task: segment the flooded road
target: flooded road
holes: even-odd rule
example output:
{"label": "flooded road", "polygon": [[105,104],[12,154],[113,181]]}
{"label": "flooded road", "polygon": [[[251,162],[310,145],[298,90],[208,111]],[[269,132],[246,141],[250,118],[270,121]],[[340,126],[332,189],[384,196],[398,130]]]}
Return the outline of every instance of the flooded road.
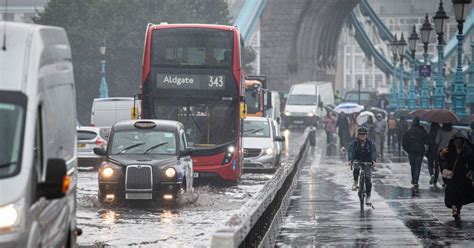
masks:
{"label": "flooded road", "polygon": [[[97,171],[80,171],[78,181],[78,193],[77,216],[78,226],[83,229],[83,235],[78,238],[79,247],[126,246],[154,247],[165,245],[171,247],[209,247],[212,233],[233,215],[238,212],[240,207],[254,194],[260,189],[267,180],[271,178],[274,174],[245,173],[237,186],[225,187],[206,185],[197,186],[194,193],[183,196],[175,206],[161,206],[157,204],[129,204],[122,206],[104,208],[97,200]],[[286,162],[291,155],[288,148],[294,142],[301,137],[302,131],[284,133],[287,139],[285,143],[286,150],[282,155],[282,163]]]}
{"label": "flooded road", "polygon": [[399,156],[397,151],[388,151],[383,162],[378,164],[373,176],[373,184],[372,199],[375,209],[367,209],[361,213],[359,206],[359,200],[356,192],[351,190],[352,182],[352,173],[347,165],[346,158],[338,155],[326,156],[327,152],[320,143],[322,137],[318,142],[318,146],[309,157],[307,163],[302,167],[298,186],[294,193],[288,212],[278,238],[276,246],[280,247],[297,246],[319,246],[323,245],[340,246],[372,247],[409,246],[446,246],[453,245],[463,247],[472,247],[474,236],[474,204],[464,206],[461,222],[455,222],[450,211],[444,204],[444,190],[438,181],[438,187],[430,187],[427,165],[423,164],[420,179],[420,186],[418,190],[412,189],[410,181],[410,167],[404,155]]}

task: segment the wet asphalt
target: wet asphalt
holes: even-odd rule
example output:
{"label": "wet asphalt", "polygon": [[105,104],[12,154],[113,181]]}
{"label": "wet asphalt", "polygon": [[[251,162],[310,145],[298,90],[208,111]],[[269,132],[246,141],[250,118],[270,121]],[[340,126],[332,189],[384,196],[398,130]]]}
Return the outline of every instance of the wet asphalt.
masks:
{"label": "wet asphalt", "polygon": [[374,209],[367,209],[360,211],[359,202],[356,191],[351,191],[352,181],[352,173],[347,164],[345,156],[341,156],[336,149],[326,149],[324,133],[318,136],[316,149],[311,150],[311,154],[301,170],[298,186],[294,193],[285,219],[276,243],[276,247],[313,247],[328,246],[361,247],[398,247],[402,246],[429,247],[451,246],[458,247],[474,247],[474,204],[466,205],[462,209],[461,221],[455,221],[451,215],[451,210],[444,206],[444,190],[440,182],[434,187],[429,184],[429,176],[426,162],[422,165],[419,190],[412,188],[411,183],[410,168],[405,155],[394,148],[390,148],[384,155],[383,161],[377,164],[372,177],[373,185],[372,198]]}

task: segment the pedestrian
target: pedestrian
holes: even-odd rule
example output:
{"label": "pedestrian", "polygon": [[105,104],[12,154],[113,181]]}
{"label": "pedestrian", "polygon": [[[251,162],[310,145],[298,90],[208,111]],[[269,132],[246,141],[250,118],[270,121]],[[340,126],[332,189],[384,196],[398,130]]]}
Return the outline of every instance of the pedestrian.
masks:
{"label": "pedestrian", "polygon": [[422,126],[421,126],[418,118],[414,118],[411,127],[406,133],[403,137],[402,144],[404,150],[408,153],[409,161],[411,168],[411,174],[412,178],[411,183],[416,189],[418,186],[419,176],[420,174],[421,166],[425,152],[425,144],[427,144],[427,139],[428,137],[426,132]]}
{"label": "pedestrian", "polygon": [[335,118],[327,108],[326,110],[326,114],[323,118],[324,130],[325,128],[327,139],[327,144],[332,144],[333,140],[333,135],[336,129],[336,120]]}
{"label": "pedestrian", "polygon": [[393,115],[389,115],[388,117],[387,124],[388,128],[387,137],[387,145],[390,146],[394,146],[395,144],[395,140],[397,129],[397,124],[396,120]]}
{"label": "pedestrian", "polygon": [[439,173],[438,148],[436,143],[436,139],[437,133],[440,128],[439,124],[435,122],[432,122],[430,128],[428,135],[428,139],[427,142],[428,148],[426,152],[426,156],[428,161],[428,171],[429,169],[430,179],[429,184],[432,185],[436,186]]}
{"label": "pedestrian", "polygon": [[383,118],[382,114],[378,113],[376,116],[375,128],[374,128],[376,140],[376,144],[378,148],[379,153],[381,158],[383,158],[384,146],[385,138],[385,134],[387,130],[387,124],[385,120]]}
{"label": "pedestrian", "polygon": [[[439,154],[440,150],[448,146],[449,142],[453,136],[453,135],[457,133],[457,131],[453,128],[451,123],[444,123],[446,124],[442,124],[442,126],[438,131],[436,136],[436,140],[435,142],[438,148],[438,152]],[[446,165],[445,161],[439,161],[439,166],[441,171],[446,168],[447,165]],[[443,180],[443,186],[446,186],[446,181],[444,177]]]}
{"label": "pedestrian", "polygon": [[397,133],[398,147],[399,155],[400,155],[402,143],[403,138],[406,132],[408,131],[409,127],[407,122],[404,116],[401,116],[398,123],[397,128]]}
{"label": "pedestrian", "polygon": [[347,142],[352,142],[352,140],[357,139],[357,133],[358,125],[356,119],[357,119],[357,115],[356,113],[352,113],[350,116],[350,140]]}
{"label": "pedestrian", "polygon": [[[474,144],[474,122],[471,122],[470,125],[470,127],[469,140],[471,144]],[[471,170],[471,180],[473,181],[473,185],[472,185],[474,188],[474,170]]]}
{"label": "pedestrian", "polygon": [[373,116],[368,116],[367,123],[366,121],[365,125],[368,130],[368,136],[369,140],[374,141],[376,140],[375,135],[375,123],[372,117]]}
{"label": "pedestrian", "polygon": [[334,96],[335,104],[337,105],[341,103],[341,95],[339,91],[340,90],[336,90]]}
{"label": "pedestrian", "polygon": [[338,117],[337,121],[336,122],[336,127],[338,130],[339,139],[340,143],[340,148],[341,152],[345,151],[349,137],[349,121],[347,115],[343,112],[341,112]]}
{"label": "pedestrian", "polygon": [[474,158],[472,149],[466,137],[464,137],[461,133],[457,133],[452,136],[447,148],[446,147],[441,150],[439,154],[441,159],[446,161],[447,168],[443,169],[442,175],[447,185],[445,191],[445,205],[452,210],[452,215],[456,221],[460,219],[461,210],[462,206],[474,202],[474,198],[472,184],[470,177],[470,170],[474,170]]}

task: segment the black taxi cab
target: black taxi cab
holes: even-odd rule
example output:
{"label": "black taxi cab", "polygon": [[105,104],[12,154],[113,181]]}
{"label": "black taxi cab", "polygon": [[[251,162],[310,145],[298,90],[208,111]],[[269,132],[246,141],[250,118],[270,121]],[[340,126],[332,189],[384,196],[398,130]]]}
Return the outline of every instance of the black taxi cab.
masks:
{"label": "black taxi cab", "polygon": [[95,148],[94,152],[98,155],[105,156],[105,160],[99,167],[98,174],[99,190],[98,194],[99,202],[104,203],[119,202],[123,200],[151,200],[166,201],[175,200],[180,193],[192,191],[193,179],[193,167],[190,155],[194,150],[187,147],[186,136],[183,126],[180,122],[164,120],[129,120],[117,122],[112,127],[107,148]]}

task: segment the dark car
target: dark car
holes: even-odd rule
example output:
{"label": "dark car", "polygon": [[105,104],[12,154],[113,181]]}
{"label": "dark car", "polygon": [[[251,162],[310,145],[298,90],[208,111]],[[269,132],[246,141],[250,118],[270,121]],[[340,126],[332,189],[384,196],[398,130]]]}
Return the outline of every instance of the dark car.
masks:
{"label": "dark car", "polygon": [[100,202],[110,203],[123,200],[174,200],[182,191],[191,192],[193,183],[193,167],[190,155],[193,150],[187,147],[186,138],[183,126],[180,122],[161,120],[129,120],[115,123],[111,129],[107,151],[103,148],[95,148],[94,152],[98,155],[105,156],[105,160],[99,168],[99,190],[98,197]]}
{"label": "dark car", "polygon": [[359,91],[350,91],[346,92],[343,99],[342,98],[342,102],[350,102],[357,103],[364,106],[366,110],[367,109],[371,107],[379,107],[378,96],[379,95],[375,92],[369,91],[360,91],[360,104],[359,101]]}

